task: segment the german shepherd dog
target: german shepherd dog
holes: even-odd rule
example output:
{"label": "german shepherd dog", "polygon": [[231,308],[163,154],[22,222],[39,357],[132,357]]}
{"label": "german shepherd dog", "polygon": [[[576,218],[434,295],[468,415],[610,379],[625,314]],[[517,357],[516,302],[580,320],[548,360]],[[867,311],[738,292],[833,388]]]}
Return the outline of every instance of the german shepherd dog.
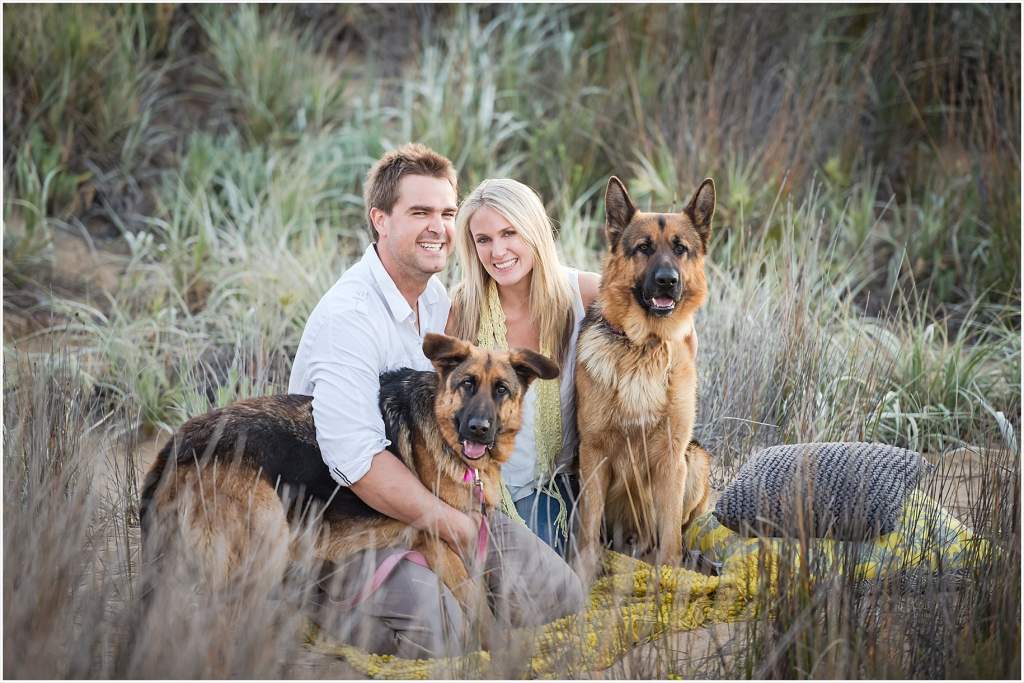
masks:
{"label": "german shepherd dog", "polygon": [[[335,564],[360,550],[405,547],[422,553],[427,563],[466,608],[477,610],[464,561],[433,532],[421,531],[374,511],[346,487],[338,487],[330,476],[318,449],[309,396],[279,395],[241,401],[187,421],[160,452],[145,479],[141,500],[142,538],[154,533],[154,515],[171,523],[204,579],[220,586],[236,578],[244,559],[256,553],[260,560],[288,565],[290,519],[294,524],[302,507],[280,492],[287,486],[301,500],[317,499],[323,505],[314,550],[316,559]],[[557,377],[558,365],[530,350],[486,351],[451,337],[427,333],[422,347],[437,373],[401,369],[382,374],[379,402],[392,450],[436,496],[461,511],[481,510],[481,497],[465,474],[475,467],[482,485],[482,503],[488,512],[499,501],[500,465],[509,457],[520,424],[524,393],[533,379]]]}
{"label": "german shepherd dog", "polygon": [[682,527],[706,509],[709,490],[709,455],[696,443],[690,444],[696,412],[696,369],[691,348],[695,312],[706,301],[707,289],[704,268],[716,198],[713,180],[705,179],[681,213],[638,212],[621,180],[612,176],[605,196],[608,250],[604,260],[599,292],[583,321],[579,337],[576,369],[577,419],[580,438],[580,530],[576,568],[586,582],[593,578],[602,544],[602,525],[613,548],[673,565],[682,561]]}

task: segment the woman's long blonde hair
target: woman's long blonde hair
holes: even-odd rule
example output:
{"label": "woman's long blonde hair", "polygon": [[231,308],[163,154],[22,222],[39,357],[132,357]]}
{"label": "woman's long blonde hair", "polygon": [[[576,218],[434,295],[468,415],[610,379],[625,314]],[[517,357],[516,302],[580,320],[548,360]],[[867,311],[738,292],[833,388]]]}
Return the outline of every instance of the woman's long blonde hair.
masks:
{"label": "woman's long blonde hair", "polygon": [[480,207],[487,207],[501,214],[519,233],[525,243],[533,249],[534,263],[531,275],[529,308],[532,318],[539,326],[541,348],[548,348],[558,363],[563,359],[575,320],[572,307],[572,293],[559,260],[554,241],[552,224],[537,193],[524,184],[512,179],[488,179],[480,183],[460,206],[455,223],[455,246],[463,277],[453,291],[452,302],[453,328],[458,337],[476,343],[479,332],[481,307],[487,302],[487,293],[491,278],[479,261],[470,227],[471,218]]}

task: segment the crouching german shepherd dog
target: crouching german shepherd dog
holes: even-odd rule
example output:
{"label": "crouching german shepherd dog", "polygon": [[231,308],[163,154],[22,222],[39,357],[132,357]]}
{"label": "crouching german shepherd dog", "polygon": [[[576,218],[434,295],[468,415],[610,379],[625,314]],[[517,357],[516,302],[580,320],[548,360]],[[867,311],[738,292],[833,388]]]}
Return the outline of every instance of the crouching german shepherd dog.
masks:
{"label": "crouching german shepherd dog", "polygon": [[708,295],[704,267],[716,198],[713,180],[705,179],[681,214],[638,212],[620,179],[612,176],[606,189],[607,242],[599,292],[580,328],[576,368],[577,418],[580,437],[580,533],[576,567],[584,581],[592,580],[602,542],[602,523],[614,549],[677,565],[682,559],[682,527],[706,509],[709,489],[709,456],[697,443],[691,443],[696,407],[696,372],[693,341],[694,315]]}
{"label": "crouching german shepherd dog", "polygon": [[[236,577],[245,558],[258,554],[260,560],[288,565],[289,519],[294,522],[300,505],[286,504],[281,485],[325,503],[315,546],[316,559],[334,564],[361,550],[403,547],[418,551],[465,608],[478,614],[466,567],[458,555],[433,532],[420,531],[372,510],[349,489],[335,486],[321,457],[312,416],[310,396],[280,395],[241,401],[187,421],[160,452],[144,481],[140,511],[144,544],[158,517],[171,525],[204,579],[220,586]],[[531,350],[486,351],[445,335],[427,334],[422,347],[437,373],[400,369],[381,376],[380,406],[392,450],[436,496],[463,512],[481,509],[481,498],[465,474],[475,468],[482,483],[483,504],[488,512],[500,500],[500,466],[510,455],[521,420],[523,396],[533,379],[557,377],[558,365]]]}

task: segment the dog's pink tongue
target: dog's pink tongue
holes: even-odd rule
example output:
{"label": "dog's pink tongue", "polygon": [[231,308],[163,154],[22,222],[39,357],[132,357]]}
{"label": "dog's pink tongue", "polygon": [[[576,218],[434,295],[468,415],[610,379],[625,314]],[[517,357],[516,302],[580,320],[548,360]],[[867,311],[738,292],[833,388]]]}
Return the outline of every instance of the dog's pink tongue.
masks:
{"label": "dog's pink tongue", "polygon": [[674,300],[669,297],[654,297],[653,301],[655,305],[661,308],[666,308],[672,306]]}
{"label": "dog's pink tongue", "polygon": [[468,440],[463,442],[465,458],[474,459],[479,459],[484,453],[486,448],[485,444],[469,441]]}

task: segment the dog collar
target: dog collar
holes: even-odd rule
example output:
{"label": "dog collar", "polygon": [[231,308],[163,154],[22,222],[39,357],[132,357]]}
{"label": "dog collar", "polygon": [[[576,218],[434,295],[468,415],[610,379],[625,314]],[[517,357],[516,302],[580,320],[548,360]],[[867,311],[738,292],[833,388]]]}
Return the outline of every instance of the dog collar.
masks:
{"label": "dog collar", "polygon": [[618,327],[613,324],[603,315],[600,320],[601,324],[605,326],[611,333],[624,338],[628,338],[624,330]]}
{"label": "dog collar", "polygon": [[477,497],[481,507],[481,513],[485,512],[485,508],[483,482],[479,474],[479,470],[476,468],[467,467],[463,480],[465,482],[471,482],[473,487],[476,489]]}
{"label": "dog collar", "polygon": [[623,329],[616,326],[609,321],[606,317],[601,316],[599,323],[605,327],[609,333],[618,338],[629,347],[642,347],[646,344],[647,348],[652,348],[663,342],[653,335],[649,336],[645,342],[640,343],[636,342],[629,337]]}

